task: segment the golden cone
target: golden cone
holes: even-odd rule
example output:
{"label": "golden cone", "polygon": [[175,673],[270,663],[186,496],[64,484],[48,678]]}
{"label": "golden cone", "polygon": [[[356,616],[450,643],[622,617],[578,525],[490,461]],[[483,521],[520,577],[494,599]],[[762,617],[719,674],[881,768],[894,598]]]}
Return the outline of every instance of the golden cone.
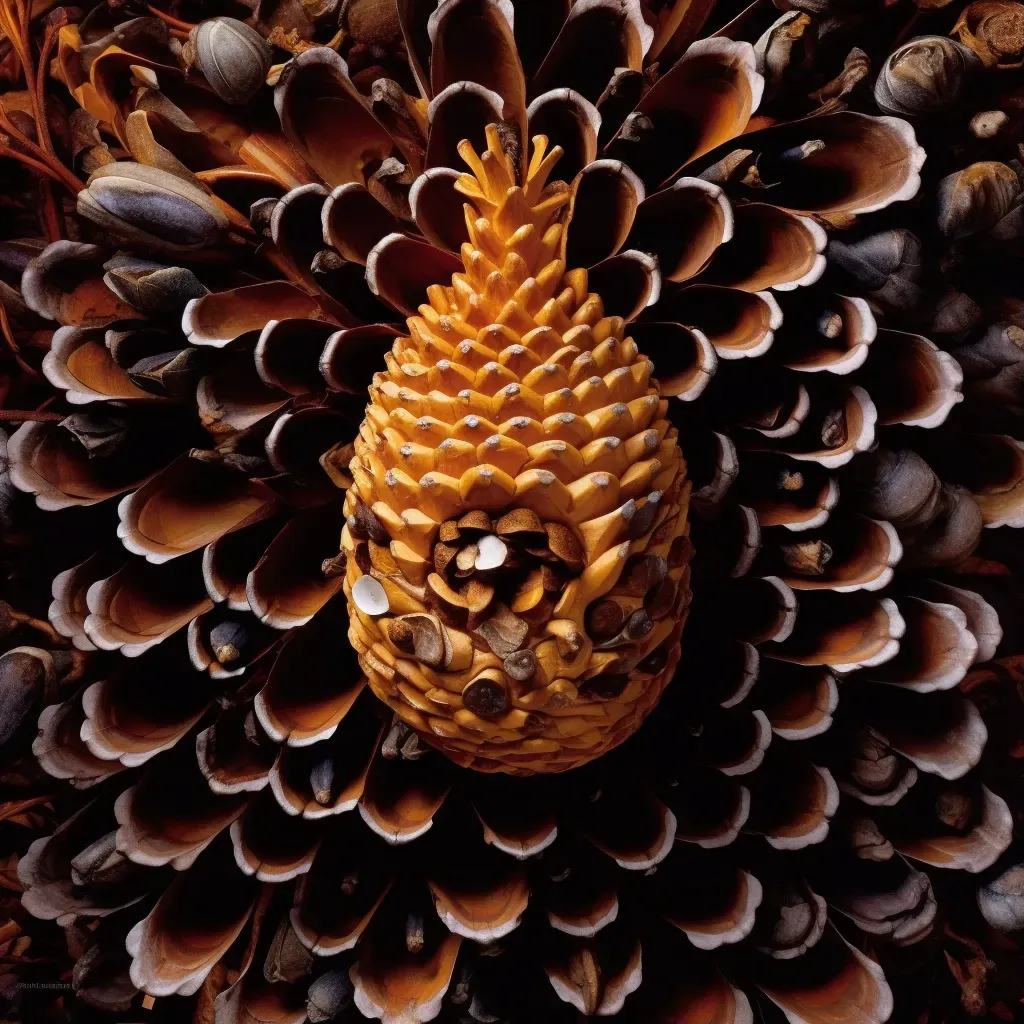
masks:
{"label": "golden cone", "polygon": [[[605,315],[600,295],[588,290],[586,269],[565,270],[564,220],[571,193],[565,182],[547,182],[563,151],[538,135],[523,185],[492,124],[482,157],[465,141],[459,151],[474,173],[459,176],[469,236],[450,287],[434,286],[388,357],[388,371],[375,374],[366,418],[355,443],[343,536],[351,640],[372,688],[402,719],[462,765],[521,773],[565,770],[590,760],[631,736],[657,700],[676,667],[688,596],[688,484],[677,431],[666,418],[668,405],[651,381],[653,365],[629,335],[622,317]],[[611,637],[588,629],[587,612],[598,600],[622,610],[623,629]],[[382,583],[387,607],[359,599],[359,581],[367,576]],[[363,509],[388,536],[373,538],[356,515]],[[412,638],[413,628],[430,633],[425,649]]]}

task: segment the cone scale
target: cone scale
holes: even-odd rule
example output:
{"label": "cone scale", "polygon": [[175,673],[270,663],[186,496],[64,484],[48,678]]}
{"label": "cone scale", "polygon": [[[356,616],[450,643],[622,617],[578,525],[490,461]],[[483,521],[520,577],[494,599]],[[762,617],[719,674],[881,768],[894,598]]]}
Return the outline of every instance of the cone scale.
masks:
{"label": "cone scale", "polygon": [[688,485],[682,452],[652,377],[654,368],[630,337],[622,317],[605,316],[601,296],[588,291],[586,270],[566,269],[563,257],[569,187],[547,179],[562,152],[540,135],[522,187],[493,125],[481,157],[465,142],[459,150],[472,172],[459,177],[469,236],[450,286],[433,286],[370,388],[370,402],[355,448],[343,535],[351,639],[374,693],[433,745],[467,767],[520,774],[566,770],[595,758],[630,736],[654,706],[676,667],[689,594]]}

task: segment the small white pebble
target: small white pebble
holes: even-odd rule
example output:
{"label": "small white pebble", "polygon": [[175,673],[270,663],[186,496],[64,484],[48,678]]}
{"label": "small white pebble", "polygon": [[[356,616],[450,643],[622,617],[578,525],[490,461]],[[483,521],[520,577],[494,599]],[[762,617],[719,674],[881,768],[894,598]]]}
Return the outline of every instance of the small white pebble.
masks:
{"label": "small white pebble", "polygon": [[355,581],[352,587],[352,598],[356,605],[364,614],[376,616],[383,615],[389,611],[390,606],[387,594],[380,582],[371,576],[365,575]]}
{"label": "small white pebble", "polygon": [[489,534],[482,537],[477,543],[478,552],[474,564],[476,569],[484,571],[496,568],[503,564],[507,556],[507,548],[504,542],[497,536]]}

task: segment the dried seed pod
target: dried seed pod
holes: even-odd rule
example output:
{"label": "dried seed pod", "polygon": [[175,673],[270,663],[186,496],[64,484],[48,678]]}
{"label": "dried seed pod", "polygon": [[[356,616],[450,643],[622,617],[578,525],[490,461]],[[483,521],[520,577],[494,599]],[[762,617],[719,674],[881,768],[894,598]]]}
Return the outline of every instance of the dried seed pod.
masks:
{"label": "dried seed pod", "polygon": [[195,65],[219,98],[232,105],[246,104],[265,82],[272,60],[271,48],[263,37],[254,29],[242,22],[228,17],[216,17],[199,23],[190,33],[190,42],[193,52]]}
{"label": "dried seed pod", "polygon": [[876,104],[884,113],[900,115],[923,115],[937,112],[952,105],[958,98],[970,69],[978,64],[977,58],[965,47],[950,39],[939,36],[922,36],[911,40],[896,49],[885,62],[875,83],[874,96]]}
{"label": "dried seed pod", "polygon": [[963,10],[953,30],[963,45],[973,51],[986,67],[1013,68],[1021,67],[1024,62],[1024,7],[1013,0],[979,0]]}
{"label": "dried seed pod", "polygon": [[942,179],[937,186],[937,198],[939,229],[949,238],[960,238],[991,228],[1009,212],[1020,191],[1019,181],[1012,168],[1000,162],[987,161],[974,164]]}
{"label": "dried seed pod", "polygon": [[188,251],[215,245],[227,231],[228,219],[201,188],[164,170],[126,161],[102,166],[90,176],[87,188],[77,195],[77,212],[121,240],[144,247],[172,251]]}

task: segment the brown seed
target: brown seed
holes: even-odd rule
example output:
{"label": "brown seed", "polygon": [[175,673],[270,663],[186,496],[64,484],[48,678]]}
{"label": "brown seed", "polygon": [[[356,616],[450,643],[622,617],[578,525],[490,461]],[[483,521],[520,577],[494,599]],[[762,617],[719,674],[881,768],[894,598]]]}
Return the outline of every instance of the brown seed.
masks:
{"label": "brown seed", "polygon": [[412,649],[413,656],[419,661],[433,667],[440,665],[444,657],[444,644],[440,626],[433,616],[417,613],[402,616],[401,622],[411,631],[413,644]]}
{"label": "brown seed", "polygon": [[520,682],[525,682],[532,678],[536,671],[537,661],[533,652],[528,649],[520,649],[507,656],[503,663],[503,670],[511,678]]}
{"label": "brown seed", "polygon": [[474,630],[474,634],[482,638],[494,654],[498,657],[504,659],[520,649],[529,632],[529,626],[524,620],[513,614],[506,605],[498,603],[493,615],[484,621]]}
{"label": "brown seed", "polygon": [[390,543],[390,537],[383,525],[372,510],[364,503],[360,501],[353,516],[349,517],[351,522],[354,518],[359,532],[357,535],[364,539],[369,539],[380,545],[386,545]]}
{"label": "brown seed", "polygon": [[414,647],[414,641],[413,632],[409,624],[400,618],[389,620],[386,626],[390,642],[400,650],[411,653]]}
{"label": "brown seed", "polygon": [[973,810],[971,798],[967,793],[961,790],[949,790],[941,793],[937,798],[935,807],[937,816],[943,823],[956,830],[964,830],[970,822]]}
{"label": "brown seed", "polygon": [[790,492],[795,492],[801,490],[804,485],[804,478],[802,472],[787,469],[780,471],[776,483],[779,490]]}
{"label": "brown seed", "polygon": [[509,703],[507,690],[504,683],[498,679],[485,675],[479,677],[467,685],[462,694],[465,707],[473,713],[484,718],[504,714],[508,709]]}
{"label": "brown seed", "polygon": [[344,552],[339,552],[339,554],[330,558],[324,559],[321,565],[321,572],[326,579],[335,579],[345,574],[347,562],[347,558]]}
{"label": "brown seed", "polygon": [[587,634],[594,640],[601,640],[608,639],[618,634],[624,621],[624,613],[622,607],[612,599],[605,599],[593,603],[588,607],[585,617],[585,626]]}
{"label": "brown seed", "polygon": [[827,564],[833,556],[833,550],[830,545],[819,539],[782,546],[781,551],[784,562],[795,573],[806,576],[819,576],[824,573]]}
{"label": "brown seed", "polygon": [[550,594],[558,594],[563,588],[563,580],[561,575],[552,567],[548,565],[543,565],[540,570],[541,574],[541,580],[544,591]]}
{"label": "brown seed", "polygon": [[499,518],[495,524],[494,529],[499,536],[510,536],[523,533],[540,534],[544,532],[544,526],[536,513],[529,509],[519,508],[511,511]]}
{"label": "brown seed", "polygon": [[451,544],[442,542],[435,545],[433,553],[434,566],[437,573],[443,576],[445,575],[449,564],[459,554],[459,548]]}
{"label": "brown seed", "polygon": [[473,531],[492,532],[492,527],[491,521],[487,513],[481,510],[472,510],[461,517],[458,521],[458,527],[460,531]]}
{"label": "brown seed", "polygon": [[671,577],[667,577],[657,587],[653,588],[645,595],[644,602],[648,613],[653,620],[658,620],[668,615],[672,608],[676,597],[677,584]]}
{"label": "brown seed", "polygon": [[354,555],[356,564],[363,575],[370,575],[372,571],[373,567],[370,555],[368,542],[364,541],[356,544]]}
{"label": "brown seed", "polygon": [[414,954],[421,952],[425,944],[424,930],[425,926],[423,916],[414,912],[410,912],[407,918],[405,932],[406,947],[409,953]]}
{"label": "brown seed", "polygon": [[439,530],[439,540],[446,544],[451,544],[459,541],[460,533],[456,521],[452,520],[448,520],[441,524]]}
{"label": "brown seed", "polygon": [[600,674],[587,681],[581,689],[587,696],[601,700],[613,700],[621,696],[629,680],[628,674],[622,673],[614,674]]}
{"label": "brown seed", "polygon": [[626,623],[623,631],[630,640],[637,640],[648,634],[653,629],[654,623],[647,611],[642,608],[634,612],[629,618]]}
{"label": "brown seed", "polygon": [[464,577],[469,575],[475,571],[475,563],[478,552],[478,548],[476,544],[470,544],[465,547],[461,548],[455,558],[456,571],[456,575],[460,577]]}
{"label": "brown seed", "polygon": [[581,544],[572,530],[563,524],[554,522],[544,523],[544,529],[547,535],[549,549],[567,568],[571,573],[576,574],[580,573],[584,566],[583,550]]}
{"label": "brown seed", "polygon": [[845,418],[845,411],[841,409],[833,409],[825,417],[822,424],[820,436],[825,447],[831,449],[841,446],[847,439],[847,430]]}
{"label": "brown seed", "polygon": [[653,528],[662,496],[662,492],[655,491],[648,494],[647,499],[643,505],[638,507],[629,524],[627,535],[629,539],[634,540],[644,536]]}
{"label": "brown seed", "polygon": [[629,595],[641,597],[665,578],[668,572],[668,563],[664,557],[651,553],[636,555],[630,558],[626,565],[620,581],[620,587]]}

